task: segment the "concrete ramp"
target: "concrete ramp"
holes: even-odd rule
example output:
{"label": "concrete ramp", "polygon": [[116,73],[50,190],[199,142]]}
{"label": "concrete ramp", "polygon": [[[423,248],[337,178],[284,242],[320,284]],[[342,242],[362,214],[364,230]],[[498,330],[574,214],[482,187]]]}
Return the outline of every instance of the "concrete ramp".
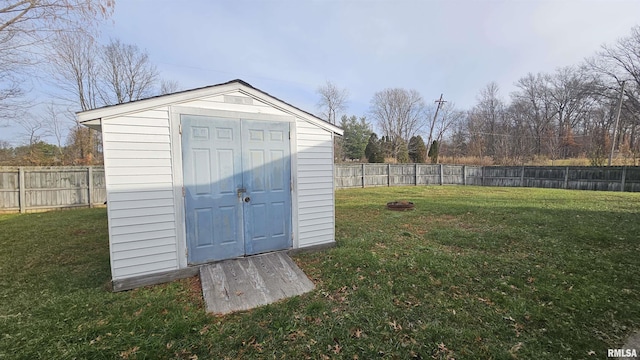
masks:
{"label": "concrete ramp", "polygon": [[282,299],[306,293],[314,289],[314,285],[285,252],[276,252],[243,258],[228,260],[206,265],[200,267],[200,278],[207,312],[218,314],[223,314],[250,309],[275,302]]}

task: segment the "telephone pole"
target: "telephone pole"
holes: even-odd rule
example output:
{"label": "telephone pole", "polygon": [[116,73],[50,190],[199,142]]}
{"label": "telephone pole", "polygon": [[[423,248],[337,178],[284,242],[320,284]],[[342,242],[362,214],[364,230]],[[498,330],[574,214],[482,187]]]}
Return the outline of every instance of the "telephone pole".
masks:
{"label": "telephone pole", "polygon": [[613,136],[611,140],[611,149],[608,162],[608,166],[611,166],[615,147],[615,143],[617,134],[617,130],[620,116],[621,112],[622,105],[624,93],[625,84],[626,80],[623,80],[621,86],[621,92],[618,105],[617,114],[614,126]]}
{"label": "telephone pole", "polygon": [[443,100],[443,95],[441,92],[440,98],[434,102],[438,104],[430,127],[430,131],[428,141],[428,145],[426,146],[430,147],[433,140],[433,133],[438,113],[443,104],[447,102],[446,100]]}

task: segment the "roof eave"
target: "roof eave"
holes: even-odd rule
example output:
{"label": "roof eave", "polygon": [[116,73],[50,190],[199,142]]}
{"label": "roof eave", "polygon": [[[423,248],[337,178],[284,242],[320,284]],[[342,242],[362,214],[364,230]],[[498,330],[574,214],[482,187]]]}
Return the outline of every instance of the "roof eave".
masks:
{"label": "roof eave", "polygon": [[248,95],[267,102],[272,106],[301,118],[305,119],[326,130],[342,136],[344,131],[338,127],[323,120],[312,114],[294,106],[251,85],[241,80],[237,79],[229,82],[220,84],[173,93],[116,105],[112,105],[76,113],[79,123],[91,127],[99,126],[101,119],[144,110],[188,101],[200,97],[234,91],[240,91],[244,92]]}

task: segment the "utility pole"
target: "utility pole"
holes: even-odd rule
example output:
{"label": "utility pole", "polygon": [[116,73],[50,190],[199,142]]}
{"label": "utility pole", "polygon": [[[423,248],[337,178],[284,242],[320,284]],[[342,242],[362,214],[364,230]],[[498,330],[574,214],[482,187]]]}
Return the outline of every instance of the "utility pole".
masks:
{"label": "utility pole", "polygon": [[[434,102],[438,104],[430,127],[428,142],[427,141],[428,147],[427,146],[428,151],[427,153],[428,155],[430,150],[433,145],[433,133],[435,126],[439,110],[441,109],[442,105],[446,102],[443,98],[443,94],[441,92],[440,98]],[[436,157],[436,164],[437,162],[437,155]]]}
{"label": "utility pole", "polygon": [[430,128],[429,138],[428,139],[427,146],[430,147],[433,140],[433,133],[438,113],[443,104],[447,102],[448,101],[443,100],[443,95],[441,92],[440,98],[434,102],[438,104]]}
{"label": "utility pole", "polygon": [[621,92],[618,105],[617,114],[614,126],[613,136],[611,140],[611,149],[609,158],[608,162],[608,166],[611,166],[615,147],[615,143],[617,134],[617,129],[618,127],[622,104],[624,93],[624,91],[626,80],[623,80],[621,86]]}

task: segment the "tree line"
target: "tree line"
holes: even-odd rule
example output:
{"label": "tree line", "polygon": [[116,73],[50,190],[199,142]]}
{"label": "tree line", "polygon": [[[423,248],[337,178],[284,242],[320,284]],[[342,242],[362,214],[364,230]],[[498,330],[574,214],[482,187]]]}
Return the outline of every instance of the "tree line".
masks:
{"label": "tree line", "polygon": [[[555,160],[573,158],[587,158],[592,165],[603,166],[612,152],[620,163],[639,165],[640,159],[640,26],[635,26],[629,35],[611,44],[607,44],[581,64],[560,68],[551,73],[530,73],[515,81],[516,90],[504,98],[495,82],[488,83],[478,94],[476,104],[469,110],[458,109],[453,103],[437,101],[439,107],[427,106],[421,94],[414,90],[391,88],[376,92],[372,98],[367,114],[358,118],[342,116],[340,124],[345,132],[344,138],[336,140],[336,161],[403,162],[437,162],[443,157],[454,163],[460,160],[503,165],[524,164],[543,159]],[[336,113],[345,110],[348,92],[330,82],[318,88],[319,100],[318,105],[325,120],[335,123]],[[379,133],[374,133],[372,124]]]}
{"label": "tree line", "polygon": [[[540,159],[588,158],[593,165],[603,165],[613,149],[617,158],[637,165],[640,159],[640,26],[635,26],[628,35],[611,44],[607,44],[581,64],[562,68],[550,73],[527,74],[515,82],[516,90],[504,96],[495,82],[488,83],[479,93],[472,109],[461,109],[441,97],[436,106],[427,103],[419,92],[413,89],[389,88],[374,93],[367,114],[346,116],[349,92],[329,82],[318,88],[320,117],[344,128],[344,137],[335,140],[336,161],[405,162],[473,161],[495,164],[524,164]],[[179,86],[176,82],[163,80],[145,50],[117,39],[99,42],[98,25],[112,15],[114,0],[0,0],[0,127],[10,121],[20,127],[23,146],[0,142],[0,164],[45,165],[94,164],[103,162],[100,134],[75,122],[75,111],[122,103],[176,91]],[[28,96],[29,82],[41,81],[56,90],[49,103],[37,105]],[[55,144],[43,143],[44,138],[55,138]]]}

